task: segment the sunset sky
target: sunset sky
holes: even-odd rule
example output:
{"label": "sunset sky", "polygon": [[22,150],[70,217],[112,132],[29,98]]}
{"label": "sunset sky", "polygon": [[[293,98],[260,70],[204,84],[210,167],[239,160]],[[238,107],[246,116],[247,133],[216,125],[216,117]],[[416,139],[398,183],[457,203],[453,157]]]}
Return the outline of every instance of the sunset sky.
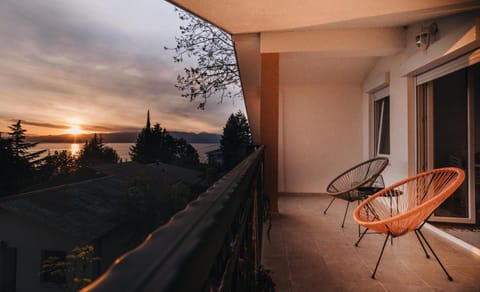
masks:
{"label": "sunset sky", "polygon": [[197,102],[192,103],[180,96],[180,92],[174,87],[176,77],[186,64],[175,64],[172,60],[172,52],[164,50],[164,46],[173,47],[180,23],[172,5],[160,0],[0,0],[0,132],[7,132],[10,124],[20,119],[30,135],[52,135],[65,133],[73,127],[80,127],[83,131],[96,132],[136,131],[145,125],[146,111],[150,109],[152,123],[157,122],[171,131],[207,132],[220,133],[230,113],[240,110],[245,111],[242,99],[228,100],[221,104],[215,99],[209,100],[205,111],[197,110]]}

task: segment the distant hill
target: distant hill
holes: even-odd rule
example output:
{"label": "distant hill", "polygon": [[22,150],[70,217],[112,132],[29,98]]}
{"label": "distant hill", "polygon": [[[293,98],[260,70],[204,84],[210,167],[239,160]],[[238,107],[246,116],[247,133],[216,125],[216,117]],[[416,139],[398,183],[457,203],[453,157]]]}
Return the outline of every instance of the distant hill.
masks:
{"label": "distant hill", "polygon": [[[68,134],[64,134],[62,135],[32,136],[26,138],[31,142],[46,143],[82,143],[90,139],[94,134],[81,134],[77,135],[74,142],[72,135]],[[197,134],[196,133],[182,132],[173,131],[168,133],[177,138],[181,138],[185,139],[189,143],[219,143],[222,136],[218,134],[206,133],[202,132]],[[101,134],[102,139],[106,143],[135,143],[139,132],[117,132],[115,133],[109,133]]]}
{"label": "distant hill", "polygon": [[221,137],[222,136],[218,134],[206,133],[204,132],[196,134],[197,133],[181,132],[169,132],[173,137],[178,138],[176,139],[181,138],[185,139],[188,143],[220,143]]}

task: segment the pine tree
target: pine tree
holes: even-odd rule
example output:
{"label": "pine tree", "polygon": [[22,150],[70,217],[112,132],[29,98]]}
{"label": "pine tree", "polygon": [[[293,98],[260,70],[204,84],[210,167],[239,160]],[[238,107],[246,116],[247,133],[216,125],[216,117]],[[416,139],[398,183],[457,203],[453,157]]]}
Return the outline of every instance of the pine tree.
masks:
{"label": "pine tree", "polygon": [[158,123],[151,127],[149,111],[148,110],[147,115],[146,127],[142,129],[137,138],[136,144],[131,146],[129,154],[132,160],[142,163],[148,163],[159,162],[175,164],[187,167],[197,167],[199,164],[198,153],[192,146],[182,139],[177,140],[169,134],[166,129],[161,127]]}
{"label": "pine tree", "polygon": [[21,121],[22,120],[18,120],[17,123],[11,125],[9,128],[12,131],[8,133],[12,142],[12,148],[14,156],[18,159],[24,159],[33,166],[41,161],[37,158],[42,155],[46,150],[43,150],[32,152],[28,150],[38,145],[38,143],[32,143],[26,142],[26,136],[25,134],[27,130],[22,128]]}
{"label": "pine tree", "polygon": [[15,191],[18,186],[19,174],[17,170],[20,165],[18,159],[15,157],[13,147],[13,141],[8,138],[3,138],[0,136],[0,193],[0,197],[11,193]]}
{"label": "pine tree", "polygon": [[244,159],[251,151],[252,142],[250,128],[247,120],[243,113],[240,111],[235,114],[231,114],[225,125],[220,143],[223,154],[224,166],[225,170],[229,170]]}
{"label": "pine tree", "polygon": [[43,164],[39,168],[41,177],[42,175],[44,179],[50,179],[57,176],[64,176],[74,172],[77,170],[77,159],[72,154],[72,153],[66,150],[56,151],[52,154],[49,153],[45,158]]}
{"label": "pine tree", "polygon": [[0,195],[5,195],[14,193],[34,183],[36,173],[37,169],[36,168],[43,160],[38,158],[46,151],[44,150],[34,152],[30,150],[38,144],[26,142],[26,130],[22,128],[21,119],[9,127],[10,131],[7,138],[0,137]]}
{"label": "pine tree", "polygon": [[112,148],[104,145],[102,138],[96,135],[95,133],[91,140],[86,141],[79,155],[78,159],[78,163],[82,166],[87,166],[99,163],[118,163],[120,159],[116,151]]}
{"label": "pine tree", "polygon": [[178,139],[176,145],[176,164],[180,166],[194,167],[198,167],[200,164],[199,156],[198,153],[195,148],[188,143],[185,139]]}

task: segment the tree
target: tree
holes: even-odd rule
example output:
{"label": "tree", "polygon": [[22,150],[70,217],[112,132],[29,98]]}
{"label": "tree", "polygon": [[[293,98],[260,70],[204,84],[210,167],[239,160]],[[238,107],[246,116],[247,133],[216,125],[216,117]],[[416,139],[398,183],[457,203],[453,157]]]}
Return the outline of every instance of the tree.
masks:
{"label": "tree", "polygon": [[19,174],[15,171],[18,167],[19,160],[15,158],[13,147],[13,141],[9,138],[2,138],[0,135],[0,195],[6,195],[15,191],[18,187],[19,178]]}
{"label": "tree", "polygon": [[12,148],[14,156],[19,159],[23,159],[27,161],[32,167],[42,161],[37,158],[42,155],[46,150],[42,150],[33,152],[28,151],[32,148],[38,145],[38,143],[32,143],[26,142],[26,136],[25,134],[27,130],[22,128],[21,121],[19,120],[15,123],[8,127],[12,131],[8,133],[12,142]]}
{"label": "tree", "polygon": [[164,184],[152,183],[147,180],[137,178],[131,181],[128,191],[124,197],[114,215],[121,225],[125,227],[129,234],[131,244],[137,244],[144,240],[147,235],[160,226],[165,223],[177,212],[182,209],[192,200],[198,195],[192,191],[191,187],[181,183],[172,186]]}
{"label": "tree", "polygon": [[169,162],[172,160],[175,152],[175,141],[166,131],[166,129],[161,128],[157,122],[152,128],[151,126],[149,110],[147,112],[147,119],[145,128],[143,128],[137,138],[136,144],[130,147],[130,156],[133,161],[144,163],[151,163],[156,161]]}
{"label": "tree", "polygon": [[102,163],[118,163],[120,160],[120,158],[116,151],[112,148],[104,145],[102,138],[97,136],[97,134],[95,134],[90,140],[86,141],[81,150],[78,158],[78,162],[80,166],[89,166],[93,164]]}
{"label": "tree", "polygon": [[52,154],[49,153],[44,159],[43,163],[39,169],[42,176],[47,179],[58,176],[64,176],[72,173],[77,170],[77,161],[75,157],[72,153],[66,150],[56,151]]}
{"label": "tree", "polygon": [[250,128],[247,119],[241,111],[239,111],[235,114],[231,114],[225,125],[220,143],[223,154],[223,162],[225,170],[230,170],[250,153],[252,148],[252,142]]}
{"label": "tree", "polygon": [[94,280],[92,276],[93,268],[93,264],[99,261],[101,257],[96,257],[94,247],[91,245],[85,245],[83,246],[74,247],[69,253],[69,254],[63,257],[49,257],[42,262],[42,274],[47,275],[56,282],[63,282],[67,291],[77,291],[89,284]]}
{"label": "tree", "polygon": [[31,148],[35,147],[38,143],[32,143],[26,142],[26,130],[22,128],[21,119],[9,127],[10,131],[7,138],[0,137],[0,195],[6,195],[14,193],[34,183],[36,172],[36,168],[43,160],[38,158],[46,150],[36,151],[32,152]]}
{"label": "tree", "polygon": [[200,164],[199,156],[198,153],[195,148],[188,143],[185,139],[178,139],[176,143],[176,160],[175,164],[181,166],[194,167],[198,167]]}
{"label": "tree", "polygon": [[201,98],[198,108],[204,109],[208,98],[217,94],[222,102],[224,97],[242,97],[239,72],[236,61],[236,57],[233,43],[230,35],[222,30],[182,10],[177,9],[180,19],[187,24],[180,27],[181,36],[175,38],[177,45],[175,48],[164,48],[174,50],[176,54],[173,59],[176,63],[183,62],[185,57],[192,58],[196,58],[197,63],[196,67],[185,68],[183,76],[178,74],[176,88],[182,91],[182,96],[188,98],[192,101]]}
{"label": "tree", "polygon": [[169,134],[166,129],[160,127],[160,124],[156,123],[153,127],[151,127],[149,111],[148,110],[146,125],[141,131],[137,138],[136,144],[130,147],[130,156],[132,160],[142,163],[148,163],[159,162],[175,164],[187,167],[197,167],[200,163],[197,151],[183,139],[176,139]]}

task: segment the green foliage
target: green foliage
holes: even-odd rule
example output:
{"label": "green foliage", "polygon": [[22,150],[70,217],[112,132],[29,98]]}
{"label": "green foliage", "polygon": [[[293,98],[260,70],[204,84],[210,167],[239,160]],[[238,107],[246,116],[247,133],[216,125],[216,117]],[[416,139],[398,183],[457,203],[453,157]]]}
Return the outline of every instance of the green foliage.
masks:
{"label": "green foliage", "polygon": [[195,58],[197,62],[197,67],[185,68],[184,75],[178,75],[176,87],[181,91],[183,96],[193,101],[200,97],[202,99],[197,108],[204,109],[208,98],[212,96],[218,96],[222,101],[224,97],[242,97],[239,72],[236,61],[236,57],[233,43],[230,35],[222,30],[197,17],[190,14],[182,10],[177,10],[179,17],[185,24],[179,27],[181,35],[175,38],[177,45],[175,48],[164,48],[175,51],[174,62],[183,62],[185,57],[190,58]]}
{"label": "green foliage", "polygon": [[176,139],[167,133],[166,129],[160,127],[160,126],[157,122],[152,128],[150,125],[150,116],[148,111],[147,118],[146,127],[142,129],[137,138],[136,144],[130,147],[130,156],[132,160],[142,163],[147,163],[160,162],[179,165],[179,166],[195,168],[200,165],[198,153],[194,148],[183,139]]}
{"label": "green foliage", "polygon": [[75,247],[68,253],[64,259],[57,257],[50,257],[42,262],[42,273],[48,274],[55,278],[61,279],[65,279],[65,291],[77,291],[82,288],[91,283],[93,280],[92,276],[93,264],[99,261],[101,259],[95,256],[95,251],[93,245],[85,245],[83,246]]}
{"label": "green foliage", "polygon": [[235,114],[231,114],[225,125],[220,143],[223,154],[223,161],[225,170],[229,170],[231,169],[245,158],[252,150],[252,142],[250,128],[247,120],[243,113],[240,111]]}
{"label": "green foliage", "polygon": [[95,134],[90,140],[86,141],[81,150],[78,158],[78,162],[80,166],[88,166],[100,163],[118,163],[120,160],[120,158],[116,151],[112,148],[104,145],[101,137],[99,137]]}

